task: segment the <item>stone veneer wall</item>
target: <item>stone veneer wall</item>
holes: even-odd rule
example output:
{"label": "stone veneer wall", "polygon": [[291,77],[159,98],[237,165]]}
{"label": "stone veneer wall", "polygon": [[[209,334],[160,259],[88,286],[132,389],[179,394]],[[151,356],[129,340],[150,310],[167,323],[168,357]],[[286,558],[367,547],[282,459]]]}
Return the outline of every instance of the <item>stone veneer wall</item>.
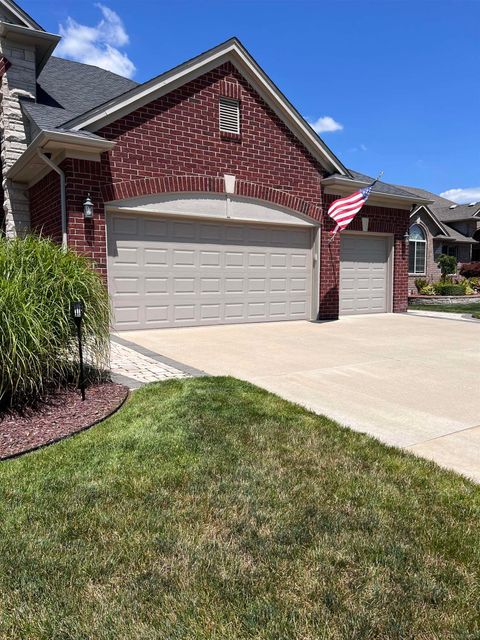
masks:
{"label": "stone veneer wall", "polygon": [[30,216],[28,194],[25,187],[5,178],[5,174],[27,147],[27,134],[20,104],[21,99],[36,100],[36,75],[35,52],[33,45],[21,44],[2,38],[0,42],[0,56],[8,60],[9,64],[1,79],[0,124],[1,134],[0,157],[1,161],[4,217],[4,228],[8,237],[14,237],[28,229],[30,225]]}
{"label": "stone veneer wall", "polygon": [[440,296],[431,296],[413,295],[408,298],[409,305],[413,306],[416,305],[428,305],[426,306],[438,305],[447,306],[457,304],[471,304],[480,303],[480,295]]}

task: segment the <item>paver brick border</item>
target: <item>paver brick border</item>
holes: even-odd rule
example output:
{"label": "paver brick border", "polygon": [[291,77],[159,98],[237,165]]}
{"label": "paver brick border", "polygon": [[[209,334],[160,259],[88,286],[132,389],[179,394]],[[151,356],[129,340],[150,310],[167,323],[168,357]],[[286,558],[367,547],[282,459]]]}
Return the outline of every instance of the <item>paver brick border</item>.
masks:
{"label": "paver brick border", "polygon": [[111,340],[117,343],[152,359],[162,364],[175,368],[184,373],[192,377],[203,377],[211,375],[206,372],[195,368],[157,353],[149,349],[114,334],[111,334]]}

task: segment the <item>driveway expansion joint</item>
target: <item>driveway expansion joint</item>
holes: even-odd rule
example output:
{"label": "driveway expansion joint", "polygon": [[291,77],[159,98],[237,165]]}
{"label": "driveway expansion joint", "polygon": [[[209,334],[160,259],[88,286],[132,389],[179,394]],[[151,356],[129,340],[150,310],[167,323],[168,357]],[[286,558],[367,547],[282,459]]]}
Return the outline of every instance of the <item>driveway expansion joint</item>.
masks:
{"label": "driveway expansion joint", "polygon": [[464,427],[466,428],[450,431],[442,434],[429,439],[424,440],[416,442],[406,445],[406,448],[411,448],[416,446],[420,446],[432,442],[455,435],[473,430],[480,428],[480,425],[473,425],[475,426]]}

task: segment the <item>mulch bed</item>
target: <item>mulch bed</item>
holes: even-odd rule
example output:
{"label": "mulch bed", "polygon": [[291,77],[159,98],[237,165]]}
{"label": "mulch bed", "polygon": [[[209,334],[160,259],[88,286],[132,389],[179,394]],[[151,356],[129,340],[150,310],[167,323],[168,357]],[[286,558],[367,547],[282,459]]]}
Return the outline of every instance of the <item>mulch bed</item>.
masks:
{"label": "mulch bed", "polygon": [[55,442],[90,427],[104,419],[118,409],[124,402],[128,394],[128,388],[119,384],[106,382],[88,387],[86,391],[86,400],[82,401],[79,391],[73,388],[60,391],[47,397],[38,407],[26,411],[21,414],[12,411],[0,415],[0,460],[21,454]]}

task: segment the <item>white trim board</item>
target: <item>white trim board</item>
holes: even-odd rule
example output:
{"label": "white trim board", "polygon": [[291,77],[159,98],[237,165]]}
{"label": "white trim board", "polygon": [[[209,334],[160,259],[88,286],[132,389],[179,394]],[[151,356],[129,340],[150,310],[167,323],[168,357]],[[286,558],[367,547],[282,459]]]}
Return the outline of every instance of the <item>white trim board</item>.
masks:
{"label": "white trim board", "polygon": [[308,217],[279,206],[264,201],[223,194],[186,193],[176,194],[169,193],[111,202],[105,204],[106,211],[110,212],[160,216],[169,216],[251,223],[316,228],[320,223]]}

